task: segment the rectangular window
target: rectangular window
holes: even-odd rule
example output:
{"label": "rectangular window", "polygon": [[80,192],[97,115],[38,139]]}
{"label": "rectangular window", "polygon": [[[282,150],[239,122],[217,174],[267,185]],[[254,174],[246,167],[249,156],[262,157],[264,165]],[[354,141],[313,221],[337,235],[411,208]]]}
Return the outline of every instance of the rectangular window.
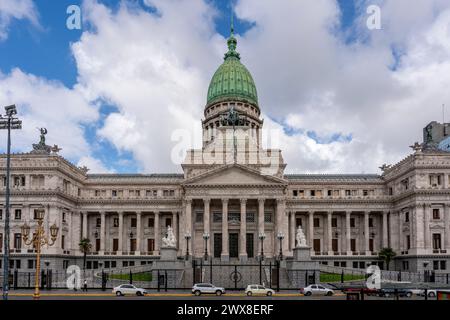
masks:
{"label": "rectangular window", "polygon": [[148,226],[149,228],[153,228],[154,226],[154,218],[148,218]]}
{"label": "rectangular window", "polygon": [[95,250],[96,252],[100,251],[100,247],[101,239],[95,239]]}
{"label": "rectangular window", "polygon": [[298,196],[298,191],[297,190],[293,190],[293,196],[296,197]]}
{"label": "rectangular window", "polygon": [[388,190],[388,193],[391,197],[393,194],[393,189],[391,186]]}
{"label": "rectangular window", "polygon": [[136,239],[130,239],[130,252],[135,252],[136,250]]}
{"label": "rectangular window", "polygon": [[345,190],[345,196],[351,196],[351,190]]}
{"label": "rectangular window", "polygon": [[97,228],[101,227],[101,218],[96,218],[96,226]]}
{"label": "rectangular window", "polygon": [[166,229],[168,226],[172,226],[172,219],[170,218],[166,218],[165,223]]}
{"label": "rectangular window", "polygon": [[319,228],[320,226],[320,219],[318,218],[314,218],[313,224],[315,228]]}
{"label": "rectangular window", "polygon": [[154,239],[148,239],[147,242],[147,251],[149,252],[153,252],[155,248],[155,244]]}
{"label": "rectangular window", "polygon": [[272,221],[272,213],[267,213],[267,211],[264,215],[264,219],[265,223],[271,223]]}
{"label": "rectangular window", "polygon": [[374,227],[373,220],[373,218],[369,218],[369,227]]}
{"label": "rectangular window", "polygon": [[296,227],[297,229],[300,225],[301,228],[302,224],[302,218],[296,218]]}
{"label": "rectangular window", "polygon": [[111,261],[111,268],[116,268],[117,264],[117,262],[115,261]]}
{"label": "rectangular window", "polygon": [[365,197],[369,195],[369,191],[367,190],[363,190],[363,196],[365,196]]}
{"label": "rectangular window", "polygon": [[405,212],[405,222],[409,222],[409,212]]}
{"label": "rectangular window", "polygon": [[328,190],[327,193],[327,194],[330,198],[332,195],[332,190]]}
{"label": "rectangular window", "polygon": [[195,218],[195,222],[198,223],[202,223],[203,221],[203,212],[196,212]]}
{"label": "rectangular window", "polygon": [[440,261],[440,269],[442,270],[446,270],[447,269],[446,265],[446,261],[445,260],[441,260],[443,261]]}
{"label": "rectangular window", "polygon": [[65,237],[63,234],[61,237],[61,247],[64,251],[65,249]]}
{"label": "rectangular window", "polygon": [[228,217],[228,221],[231,222],[240,222],[240,213],[232,212],[233,213],[229,213]]}
{"label": "rectangular window", "polygon": [[124,267],[128,267],[128,261],[122,261],[122,266]]}
{"label": "rectangular window", "polygon": [[0,233],[0,252],[2,252],[3,248],[3,233]]}
{"label": "rectangular window", "polygon": [[112,190],[112,197],[117,197],[117,190]]}
{"label": "rectangular window", "polygon": [[403,265],[403,270],[409,270],[409,262],[407,261],[403,261],[402,267]]}
{"label": "rectangular window", "polygon": [[321,250],[321,240],[319,239],[314,239],[313,242],[313,247],[315,252],[320,252]]}
{"label": "rectangular window", "polygon": [[15,220],[21,220],[21,209],[16,209],[15,212]]}
{"label": "rectangular window", "polygon": [[30,259],[32,260],[27,260],[27,268],[30,269],[34,269],[35,267],[35,260],[34,260]]}
{"label": "rectangular window", "polygon": [[21,233],[15,233],[14,236],[14,249],[19,250],[21,249],[22,245],[22,237]]}
{"label": "rectangular window", "polygon": [[338,252],[338,239],[332,239],[332,251],[337,252]]}
{"label": "rectangular window", "polygon": [[246,222],[249,223],[254,223],[255,221],[255,213],[251,212],[246,212]]}
{"label": "rectangular window", "polygon": [[116,238],[117,239],[113,239],[113,252],[117,252],[118,251],[119,243],[118,239]]}
{"label": "rectangular window", "polygon": [[105,261],[105,268],[110,268],[110,261]]}
{"label": "rectangular window", "polygon": [[374,250],[374,239],[369,239],[369,251],[373,252]]}
{"label": "rectangular window", "polygon": [[440,210],[435,208],[433,210],[433,219],[440,219]]}
{"label": "rectangular window", "polygon": [[350,243],[351,247],[351,251],[354,252],[356,251],[356,239],[351,239]]}
{"label": "rectangular window", "polygon": [[316,193],[315,195],[315,190],[310,190],[310,195],[311,197],[315,197]]}
{"label": "rectangular window", "polygon": [[441,245],[441,234],[433,234],[433,249],[438,250],[440,250],[442,248]]}
{"label": "rectangular window", "polygon": [[407,235],[406,238],[406,243],[407,249],[408,251],[411,247],[410,239],[410,235]]}
{"label": "rectangular window", "polygon": [[218,212],[214,212],[213,215],[213,223],[218,223],[222,222],[222,213]]}
{"label": "rectangular window", "polygon": [[137,226],[137,219],[135,218],[131,218],[131,228],[136,228]]}
{"label": "rectangular window", "polygon": [[333,228],[337,228],[337,218],[332,218],[331,223]]}
{"label": "rectangular window", "polygon": [[65,222],[66,222],[66,214],[64,211],[62,214],[62,221]]}
{"label": "rectangular window", "polygon": [[351,228],[355,228],[356,224],[355,222],[355,218],[350,218],[350,226]]}
{"label": "rectangular window", "polygon": [[354,261],[353,264],[353,268],[356,269],[358,268],[358,262]]}
{"label": "rectangular window", "polygon": [[4,219],[3,218],[3,211],[4,210],[0,209],[0,220]]}
{"label": "rectangular window", "polygon": [[119,218],[113,218],[113,227],[119,227]]}
{"label": "rectangular window", "polygon": [[433,270],[439,270],[439,261],[433,261]]}

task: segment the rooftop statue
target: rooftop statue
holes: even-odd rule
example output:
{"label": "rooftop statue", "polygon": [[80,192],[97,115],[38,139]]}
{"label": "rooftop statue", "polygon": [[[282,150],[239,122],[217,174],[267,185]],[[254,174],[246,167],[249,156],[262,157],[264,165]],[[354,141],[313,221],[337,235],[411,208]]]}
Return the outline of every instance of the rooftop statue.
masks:
{"label": "rooftop statue", "polygon": [[31,153],[36,154],[49,154],[53,151],[51,146],[46,145],[46,140],[45,136],[48,132],[49,131],[45,128],[36,128],[39,130],[40,134],[40,140],[38,144],[33,144],[33,149],[31,152]]}

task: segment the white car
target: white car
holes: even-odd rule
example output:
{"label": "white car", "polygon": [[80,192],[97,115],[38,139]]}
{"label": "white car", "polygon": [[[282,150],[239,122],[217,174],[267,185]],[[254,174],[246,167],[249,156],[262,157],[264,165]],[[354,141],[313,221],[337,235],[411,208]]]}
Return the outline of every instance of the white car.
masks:
{"label": "white car", "polygon": [[128,284],[123,284],[113,289],[112,292],[117,296],[132,295],[143,296],[148,293],[147,292],[145,289],[135,287],[134,285]]}
{"label": "white car", "polygon": [[261,285],[248,285],[245,291],[246,295],[248,296],[257,295],[261,295],[272,296],[275,292],[275,291],[269,288],[267,288]]}
{"label": "white car", "polygon": [[207,283],[198,283],[200,284],[195,284],[192,288],[192,293],[196,295],[196,296],[200,296],[202,294],[214,294],[218,296],[225,294],[225,289],[221,287],[217,287],[211,284]]}
{"label": "white car", "polygon": [[321,285],[314,284],[304,288],[300,289],[300,293],[304,294],[305,296],[318,295],[330,296],[334,294],[334,291]]}

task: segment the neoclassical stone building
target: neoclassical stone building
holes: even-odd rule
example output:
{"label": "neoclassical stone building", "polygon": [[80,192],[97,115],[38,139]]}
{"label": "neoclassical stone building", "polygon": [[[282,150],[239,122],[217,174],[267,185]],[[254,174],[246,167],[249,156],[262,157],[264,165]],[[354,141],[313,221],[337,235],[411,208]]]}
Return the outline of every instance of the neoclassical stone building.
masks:
{"label": "neoclassical stone building", "polygon": [[[188,151],[182,167],[184,174],[88,174],[87,168],[79,168],[58,155],[58,148],[46,146],[44,135],[31,153],[12,155],[11,267],[20,270],[34,269],[36,252],[21,241],[20,227],[26,222],[34,228],[34,209],[44,208],[46,212],[46,227],[55,222],[60,229],[56,245],[44,249],[43,261],[47,261],[51,268],[64,268],[83,259],[78,243],[83,238],[91,239],[92,247],[87,268],[109,268],[147,264],[159,258],[161,240],[169,225],[174,228],[179,256],[184,257],[188,253],[199,259],[207,251],[210,256],[223,261],[245,261],[258,258],[263,251],[266,258],[274,258],[281,250],[285,257],[291,256],[295,244],[295,231],[300,225],[305,232],[313,259],[325,264],[350,268],[363,268],[377,260],[377,254],[382,247],[392,247],[397,254],[394,263],[396,269],[414,271],[426,269],[450,272],[450,153],[438,147],[436,139],[447,138],[450,126],[432,122],[424,131],[424,143],[413,146],[414,152],[395,165],[382,167],[382,174],[329,175],[311,174],[284,174],[285,166],[280,150],[261,148],[263,123],[255,83],[236,50],[236,39],[231,35],[224,61],[211,80],[204,112],[202,149]],[[5,209],[0,209],[0,241],[3,249]],[[3,154],[0,161],[4,181],[6,158]],[[0,187],[0,197],[4,203],[4,183]]]}

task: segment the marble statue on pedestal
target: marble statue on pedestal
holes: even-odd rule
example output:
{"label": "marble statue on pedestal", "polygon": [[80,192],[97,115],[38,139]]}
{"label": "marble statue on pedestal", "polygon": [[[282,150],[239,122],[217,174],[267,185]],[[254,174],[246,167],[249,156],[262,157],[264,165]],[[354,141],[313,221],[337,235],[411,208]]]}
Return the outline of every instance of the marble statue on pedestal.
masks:
{"label": "marble statue on pedestal", "polygon": [[307,247],[306,238],[302,229],[300,225],[297,229],[296,236],[296,247],[299,248],[303,247]]}
{"label": "marble statue on pedestal", "polygon": [[166,235],[163,239],[162,237],[162,247],[169,248],[175,248],[176,246],[176,239],[171,226],[168,226]]}

